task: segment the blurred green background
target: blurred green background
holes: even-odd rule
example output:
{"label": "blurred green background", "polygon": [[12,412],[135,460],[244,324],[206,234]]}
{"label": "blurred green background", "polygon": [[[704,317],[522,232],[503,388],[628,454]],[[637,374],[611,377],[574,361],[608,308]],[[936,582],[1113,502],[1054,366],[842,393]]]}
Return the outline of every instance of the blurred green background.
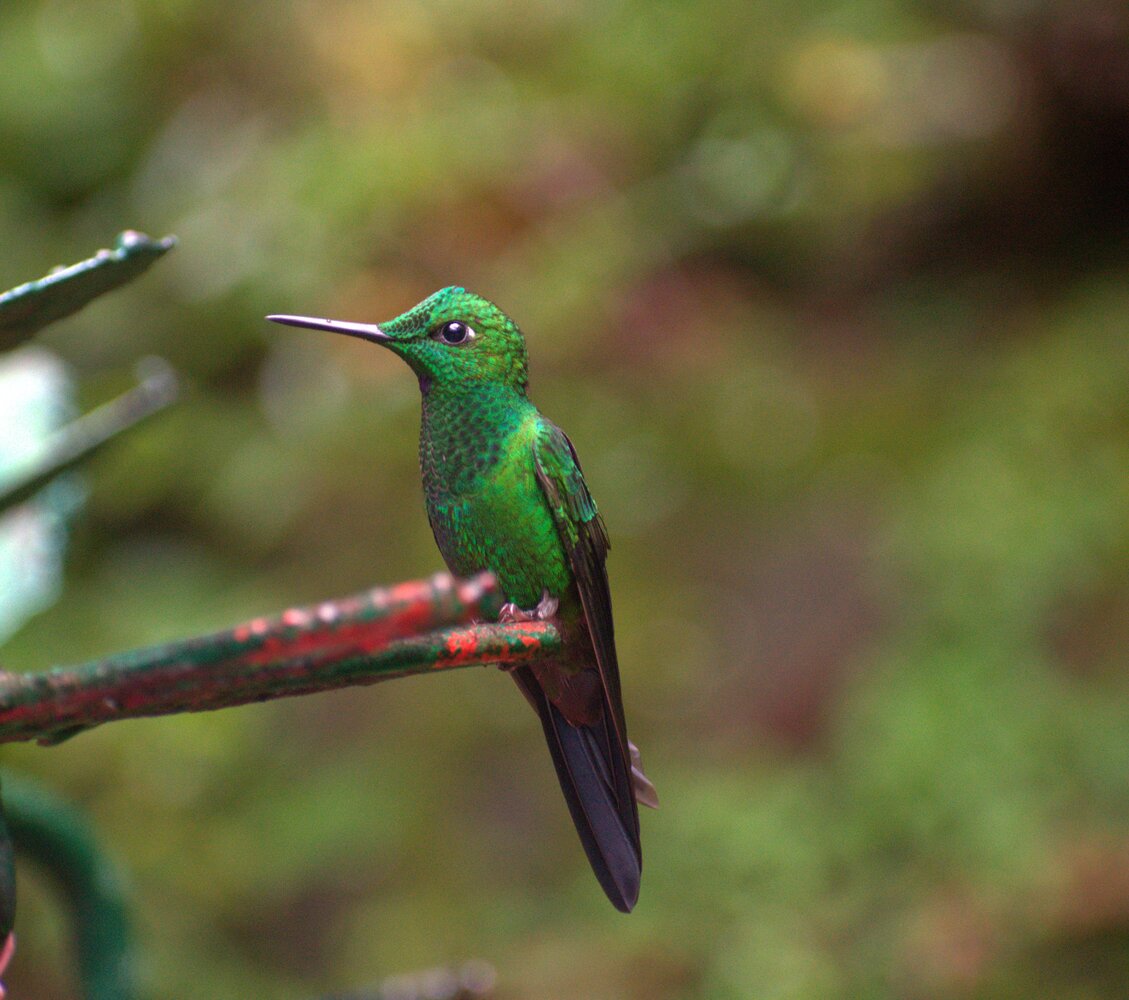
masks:
{"label": "blurred green background", "polygon": [[[414,969],[481,958],[496,966],[499,998],[1118,998],[1129,980],[1129,267],[1129,14],[1122,0],[665,0],[410,2],[51,0],[0,6],[0,287],[88,255],[128,225],[182,241],[150,274],[38,337],[72,366],[86,407],[121,388],[136,357],[161,353],[187,376],[188,398],[91,464],[62,597],[0,651],[9,670],[75,662],[438,570],[416,473],[417,386],[395,358],[365,345],[267,325],[269,310],[382,321],[444,284],[461,283],[499,302],[527,331],[536,401],[573,438],[613,535],[612,576],[628,717],[664,806],[645,815],[642,901],[627,919],[606,904],[575,840],[535,718],[500,672],[478,670],[248,708],[105,727],[56,748],[6,747],[4,768],[38,777],[82,807],[129,875],[149,997],[313,997]],[[73,996],[58,900],[32,870],[21,874],[20,948],[9,982],[22,1000]]]}

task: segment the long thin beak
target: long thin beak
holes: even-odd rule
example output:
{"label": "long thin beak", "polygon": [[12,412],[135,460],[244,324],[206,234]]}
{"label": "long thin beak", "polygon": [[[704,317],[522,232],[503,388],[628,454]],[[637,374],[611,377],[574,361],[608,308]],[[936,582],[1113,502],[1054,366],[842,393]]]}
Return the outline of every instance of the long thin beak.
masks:
{"label": "long thin beak", "polygon": [[376,325],[290,315],[273,314],[267,316],[266,320],[292,326],[327,331],[346,335],[377,343],[384,343],[392,339]]}

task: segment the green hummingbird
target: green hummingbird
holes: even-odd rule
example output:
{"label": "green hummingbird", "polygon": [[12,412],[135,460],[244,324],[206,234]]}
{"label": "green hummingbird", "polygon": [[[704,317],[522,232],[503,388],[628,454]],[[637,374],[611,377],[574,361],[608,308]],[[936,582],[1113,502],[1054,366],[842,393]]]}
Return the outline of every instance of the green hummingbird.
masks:
{"label": "green hummingbird", "polygon": [[636,802],[657,806],[654,789],[643,773],[637,750],[627,737],[615,646],[610,591],[604,563],[610,542],[570,441],[528,398],[528,360],[523,334],[498,306],[458,286],[441,289],[392,321],[377,325],[273,314],[270,321],[348,335],[379,344],[401,357],[418,377],[422,400],[419,456],[428,518],[440,552],[451,571],[460,577],[491,570],[505,599],[501,621],[555,617],[563,633],[564,653],[512,669],[514,681],[538,714],[570,813],[598,881],[616,908],[628,913],[637,902],[641,873],[640,827]]}

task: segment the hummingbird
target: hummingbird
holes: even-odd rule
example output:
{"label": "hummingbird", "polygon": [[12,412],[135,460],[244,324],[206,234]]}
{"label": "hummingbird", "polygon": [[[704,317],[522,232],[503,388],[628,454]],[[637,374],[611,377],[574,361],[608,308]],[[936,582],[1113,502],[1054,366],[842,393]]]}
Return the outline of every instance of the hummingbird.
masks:
{"label": "hummingbird", "polygon": [[626,730],[605,561],[610,545],[607,531],[586,483],[575,450],[563,431],[540,413],[528,396],[528,361],[525,340],[517,324],[495,304],[461,287],[446,287],[387,323],[369,324],[287,315],[268,315],[273,322],[348,335],[380,345],[402,358],[418,378],[422,403],[419,456],[427,516],[440,553],[453,574],[466,577],[485,570],[494,574],[504,599],[501,622],[553,618],[562,632],[563,652],[509,670],[520,691],[537,712],[569,811],[597,880],[617,910],[630,913],[637,900],[642,873],[638,803],[657,807],[657,797]]}

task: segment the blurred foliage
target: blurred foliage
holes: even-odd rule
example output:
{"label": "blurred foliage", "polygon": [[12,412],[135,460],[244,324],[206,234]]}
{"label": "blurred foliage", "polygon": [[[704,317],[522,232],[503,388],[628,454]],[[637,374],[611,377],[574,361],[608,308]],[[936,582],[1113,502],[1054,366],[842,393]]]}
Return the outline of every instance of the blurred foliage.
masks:
{"label": "blurred foliage", "polygon": [[83,505],[85,490],[74,476],[58,475],[60,463],[54,461],[50,443],[56,441],[73,413],[73,385],[64,363],[52,353],[33,345],[0,355],[0,595],[0,639],[6,639],[35,614],[54,603],[61,591],[66,544],[71,522]]}
{"label": "blurred foliage", "polygon": [[[135,996],[135,958],[132,951],[124,879],[96,842],[84,817],[66,802],[52,796],[39,784],[5,780],[3,788],[7,830],[12,840],[5,837],[5,847],[10,850],[12,843],[21,862],[33,861],[40,874],[52,880],[57,898],[66,905],[74,966],[84,1000],[132,1000]],[[14,892],[6,900],[14,901]]]}
{"label": "blurred foliage", "polygon": [[[113,251],[105,249],[74,265],[56,267],[47,275],[0,294],[0,423],[0,641],[57,598],[64,570],[64,555],[70,521],[82,507],[84,493],[80,480],[66,474],[117,435],[174,400],[177,389],[175,373],[159,358],[147,358],[138,364],[139,385],[74,421],[72,373],[56,354],[37,346],[17,348],[45,326],[75,313],[95,298],[134,279],[176,244],[172,236],[156,242],[139,232],[121,232]],[[0,931],[0,939],[6,938],[8,928]]]}
{"label": "blurred foliage", "polygon": [[[42,334],[95,399],[136,355],[159,352],[193,380],[191,399],[93,464],[63,599],[4,646],[5,666],[28,670],[220,627],[252,615],[427,573],[439,566],[418,496],[416,383],[385,352],[265,325],[268,310],[382,321],[443,284],[462,283],[502,303],[528,333],[537,403],[573,437],[613,534],[612,572],[628,714],[664,807],[644,817],[644,895],[629,919],[606,906],[574,840],[534,718],[502,675],[480,671],[202,716],[109,726],[57,748],[8,749],[4,765],[35,773],[82,805],[133,875],[144,979],[153,997],[301,997],[362,986],[394,973],[483,959],[497,968],[499,998],[1121,997],[1129,967],[1129,519],[1129,260],[1129,14],[1121,0],[814,0],[415,3],[48,0],[0,6],[0,286],[77,256],[127,224],[180,235],[181,249],[146,279]],[[23,896],[12,990],[22,998],[64,997],[57,918],[31,887]]]}

